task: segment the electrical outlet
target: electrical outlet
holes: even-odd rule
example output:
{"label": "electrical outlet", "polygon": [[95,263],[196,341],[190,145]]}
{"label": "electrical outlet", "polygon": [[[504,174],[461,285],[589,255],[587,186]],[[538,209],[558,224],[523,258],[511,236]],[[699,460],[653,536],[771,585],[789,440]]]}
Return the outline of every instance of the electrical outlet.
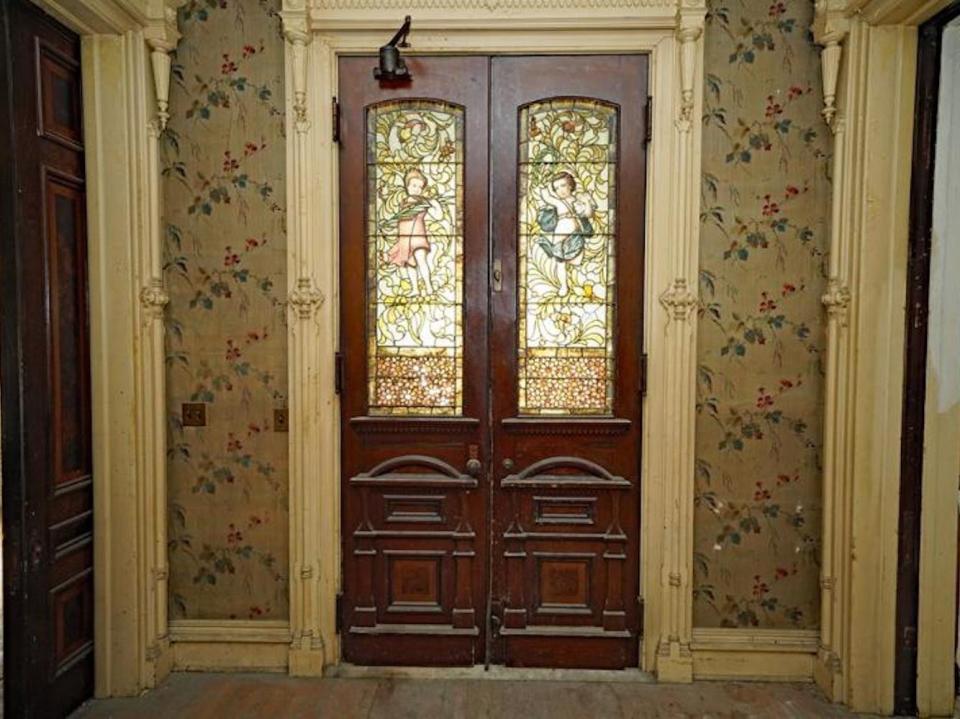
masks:
{"label": "electrical outlet", "polygon": [[193,402],[191,403],[183,403],[181,411],[181,424],[185,427],[201,427],[206,426],[206,405],[202,402]]}
{"label": "electrical outlet", "polygon": [[279,408],[274,410],[274,432],[288,432],[288,408]]}

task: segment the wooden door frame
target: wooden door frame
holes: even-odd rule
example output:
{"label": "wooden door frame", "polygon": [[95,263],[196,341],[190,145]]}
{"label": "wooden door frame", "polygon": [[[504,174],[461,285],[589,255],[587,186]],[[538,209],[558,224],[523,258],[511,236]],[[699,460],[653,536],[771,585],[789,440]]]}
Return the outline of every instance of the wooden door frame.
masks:
{"label": "wooden door frame", "polygon": [[[432,0],[415,4],[414,51],[424,53],[532,54],[649,53],[653,119],[648,158],[648,180],[645,259],[644,347],[649,359],[649,391],[643,409],[641,525],[641,588],[644,600],[644,635],[640,664],[666,682],[693,680],[692,567],[697,276],[699,249],[700,118],[704,2],[654,3],[629,0],[562,2],[547,10],[532,0],[499,3]],[[291,648],[288,662],[291,674],[317,675],[340,658],[336,625],[336,597],[340,586],[339,409],[334,389],[334,351],[338,344],[338,172],[331,103],[338,90],[337,57],[346,54],[375,54],[408,4],[387,0],[373,8],[364,0],[335,0],[308,7],[295,0],[285,0],[283,12],[288,88],[288,266],[289,302],[296,312],[289,333],[290,425]]]}

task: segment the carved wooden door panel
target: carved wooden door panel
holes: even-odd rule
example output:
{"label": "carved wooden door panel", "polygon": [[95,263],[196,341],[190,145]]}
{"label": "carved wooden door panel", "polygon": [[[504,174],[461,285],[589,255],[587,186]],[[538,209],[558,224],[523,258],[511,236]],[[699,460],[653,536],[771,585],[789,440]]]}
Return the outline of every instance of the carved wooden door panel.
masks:
{"label": "carved wooden door panel", "polygon": [[407,86],[381,87],[372,77],[373,58],[341,59],[341,275],[342,427],[344,592],[342,614],[344,659],[365,664],[473,664],[484,657],[487,560],[488,371],[487,366],[487,185],[488,59],[475,57],[412,58],[407,61],[414,79]]}
{"label": "carved wooden door panel", "polygon": [[639,490],[642,359],[642,313],[647,59],[643,56],[502,57],[491,60],[491,175],[493,262],[498,274],[491,297],[493,534],[494,660],[517,666],[617,668],[636,665],[638,652]]}
{"label": "carved wooden door panel", "polygon": [[87,288],[86,198],[79,38],[30,2],[7,2],[0,27],[5,77],[0,86],[5,106],[0,111],[3,150],[0,165],[0,229],[3,245],[0,272],[3,342],[0,375],[3,391],[3,500],[5,540],[5,698],[9,717],[65,716],[94,692],[93,472]]}
{"label": "carved wooden door panel", "polygon": [[413,79],[405,85],[381,86],[371,78],[372,57],[340,60],[342,522],[344,569],[341,619],[344,659],[363,664],[473,664],[486,658],[514,665],[608,667],[636,665],[638,645],[638,557],[643,223],[646,63],[643,56],[599,57],[413,57],[408,60]]}

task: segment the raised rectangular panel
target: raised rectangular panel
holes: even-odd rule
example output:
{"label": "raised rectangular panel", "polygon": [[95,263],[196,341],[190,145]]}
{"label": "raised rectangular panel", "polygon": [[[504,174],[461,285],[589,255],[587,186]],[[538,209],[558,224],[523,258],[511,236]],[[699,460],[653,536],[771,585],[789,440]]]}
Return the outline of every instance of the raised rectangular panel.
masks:
{"label": "raised rectangular panel", "polygon": [[408,523],[444,523],[443,506],[445,495],[384,495],[384,510],[385,522]]}
{"label": "raised rectangular panel", "polygon": [[593,554],[578,554],[576,555],[538,555],[536,561],[537,585],[537,613],[578,614],[592,614],[589,604],[591,593],[590,582]]}
{"label": "raised rectangular panel", "polygon": [[55,648],[54,660],[58,669],[85,649],[92,648],[93,636],[93,619],[92,584],[87,580],[93,569],[87,569],[50,590],[52,622],[54,628]]}
{"label": "raised rectangular panel", "polygon": [[436,612],[441,611],[441,567],[444,551],[420,553],[395,552],[388,550],[384,552],[387,564],[388,611],[415,612],[419,611]]}
{"label": "raised rectangular panel", "polygon": [[91,472],[91,451],[89,435],[89,371],[87,361],[87,342],[86,299],[87,295],[85,217],[86,198],[82,180],[70,176],[46,166],[42,171],[42,198],[45,214],[44,230],[50,286],[52,403],[54,474],[54,484],[61,485],[89,476]]}
{"label": "raised rectangular panel", "polygon": [[591,525],[595,524],[596,498],[590,497],[553,497],[535,496],[534,501],[534,519],[537,524],[568,524]]}
{"label": "raised rectangular panel", "polygon": [[83,140],[79,72],[79,65],[71,58],[65,56],[52,47],[37,39],[36,57],[39,105],[38,112],[38,134],[75,149],[82,149]]}

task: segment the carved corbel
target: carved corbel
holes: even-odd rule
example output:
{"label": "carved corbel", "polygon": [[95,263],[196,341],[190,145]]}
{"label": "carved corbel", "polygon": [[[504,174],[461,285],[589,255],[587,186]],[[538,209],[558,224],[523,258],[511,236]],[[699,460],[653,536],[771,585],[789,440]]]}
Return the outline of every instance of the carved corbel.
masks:
{"label": "carved corbel", "polygon": [[175,49],[180,37],[177,25],[177,7],[183,4],[185,0],[166,0],[153,11],[156,16],[145,29],[144,35],[150,50],[150,56],[157,110],[157,122],[161,133],[165,129],[169,118],[169,98],[170,76],[172,63],[171,54]]}
{"label": "carved corbel", "polygon": [[667,311],[670,318],[682,321],[688,319],[698,302],[696,294],[689,289],[685,278],[677,278],[659,295],[659,300],[663,308]]}
{"label": "carved corbel", "polygon": [[315,287],[312,280],[308,277],[301,277],[297,279],[295,288],[289,293],[288,300],[289,305],[294,309],[300,319],[309,319],[313,314],[325,302],[325,297],[323,293]]}
{"label": "carved corbel", "polygon": [[162,279],[154,277],[149,280],[148,284],[142,288],[139,296],[141,304],[148,319],[160,319],[163,317],[164,309],[169,302],[170,298],[163,285]]}
{"label": "carved corbel", "polygon": [[681,101],[679,122],[682,130],[688,131],[692,118],[694,106],[695,90],[694,83],[695,79],[697,42],[702,33],[702,26],[698,24],[685,23],[682,21],[677,30],[677,36],[680,48],[681,90]]}
{"label": "carved corbel", "polygon": [[307,114],[306,91],[306,48],[310,41],[311,37],[304,17],[299,15],[283,15],[283,30],[286,41],[290,46],[293,89],[293,106],[296,131],[301,134],[306,132],[309,127]]}
{"label": "carved corbel", "polygon": [[829,318],[836,321],[842,326],[846,326],[849,306],[851,299],[851,294],[849,289],[846,284],[836,277],[831,277],[828,281],[827,291],[822,296],[821,301],[826,308]]}
{"label": "carved corbel", "polygon": [[821,114],[832,132],[836,133],[836,125],[835,121],[837,110],[836,102],[838,81],[842,57],[842,44],[847,34],[849,23],[841,3],[836,0],[818,0],[815,5],[815,15],[813,25],[814,40],[822,46],[821,53],[823,104]]}

